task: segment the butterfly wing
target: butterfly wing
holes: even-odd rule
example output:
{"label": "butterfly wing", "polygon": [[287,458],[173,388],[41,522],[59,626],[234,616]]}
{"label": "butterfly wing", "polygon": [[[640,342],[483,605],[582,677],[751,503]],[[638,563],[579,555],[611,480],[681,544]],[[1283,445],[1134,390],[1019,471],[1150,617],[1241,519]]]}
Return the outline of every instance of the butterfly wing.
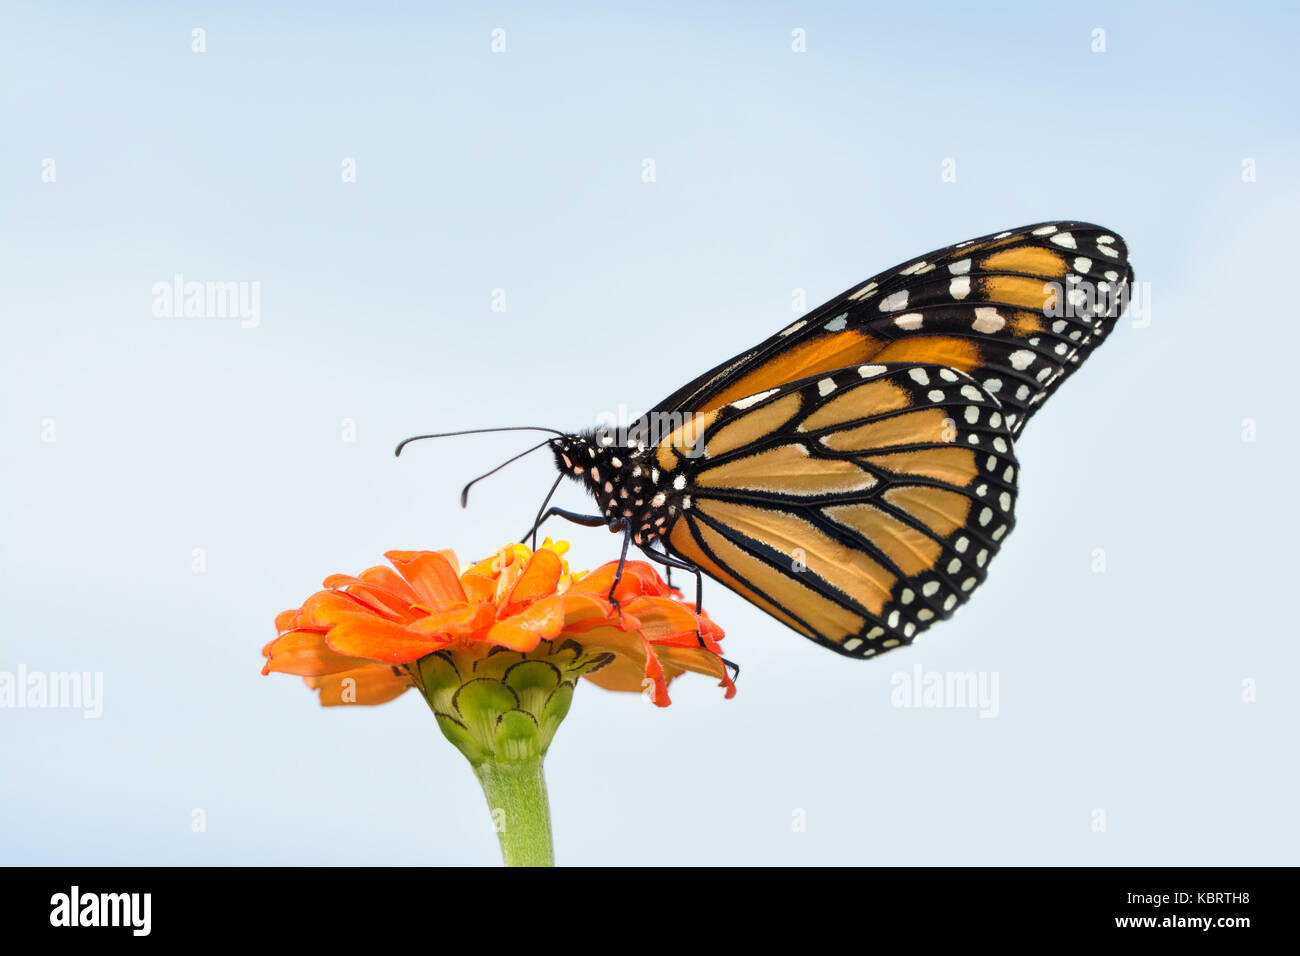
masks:
{"label": "butterfly wing", "polygon": [[936,621],[949,617],[984,579],[988,563],[1013,525],[1017,465],[1005,414],[973,377],[948,367],[916,363],[887,363],[858,366],[780,386],[696,416],[689,450],[678,432],[658,448],[658,464],[668,472],[665,482],[683,490],[680,509],[665,541],[669,550],[808,637],[848,656],[867,657],[909,642]]}
{"label": "butterfly wing", "polygon": [[793,381],[864,363],[920,362],[943,365],[966,372],[998,400],[1014,437],[1036,409],[1108,335],[1123,309],[1133,278],[1126,245],[1114,232],[1092,224],[1061,221],[1027,226],[963,242],[928,254],[875,277],[819,307],[753,349],[709,371],[655,407],[660,410],[704,412]]}

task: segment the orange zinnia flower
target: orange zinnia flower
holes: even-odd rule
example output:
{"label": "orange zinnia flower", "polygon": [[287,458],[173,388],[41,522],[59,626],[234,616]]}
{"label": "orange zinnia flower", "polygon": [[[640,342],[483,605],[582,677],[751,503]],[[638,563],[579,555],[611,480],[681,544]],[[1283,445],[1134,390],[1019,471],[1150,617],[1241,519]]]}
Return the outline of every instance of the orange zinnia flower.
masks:
{"label": "orange zinnia flower", "polygon": [[569,546],[547,541],[536,551],[514,544],[461,572],[452,551],[392,551],[385,554],[394,567],[376,566],[354,576],[335,574],[297,609],[276,616],[277,637],[263,648],[265,674],[273,671],[301,675],[325,705],[384,703],[417,686],[437,711],[423,660],[435,654],[454,668],[461,684],[485,672],[496,678],[505,665],[530,660],[562,660],[559,679],[571,684],[579,675],[605,689],[649,693],[658,706],[668,706],[668,683],[688,670],[717,678],[730,698],[736,691],[718,645],[724,632],[694,606],[679,599],[647,562],[628,561],[611,602],[608,598],[618,564],[612,561],[586,574],[573,574],[562,556]]}
{"label": "orange zinnia flower", "polygon": [[547,540],[538,551],[514,544],[460,572],[452,551],[387,552],[393,567],[377,566],[357,576],[334,575],[298,609],[281,613],[276,620],[278,636],[264,647],[264,674],[278,671],[302,676],[324,705],[385,703],[415,686],[425,698],[443,734],[468,758],[483,788],[507,865],[552,865],[554,857],[542,760],[568,709],[579,677],[610,690],[644,692],[659,706],[668,706],[667,684],[688,670],[717,678],[730,698],[736,690],[718,645],[724,634],[708,617],[685,602],[645,562],[627,562],[610,598],[619,563],[613,561],[587,574],[572,573],[563,557],[568,545]]}

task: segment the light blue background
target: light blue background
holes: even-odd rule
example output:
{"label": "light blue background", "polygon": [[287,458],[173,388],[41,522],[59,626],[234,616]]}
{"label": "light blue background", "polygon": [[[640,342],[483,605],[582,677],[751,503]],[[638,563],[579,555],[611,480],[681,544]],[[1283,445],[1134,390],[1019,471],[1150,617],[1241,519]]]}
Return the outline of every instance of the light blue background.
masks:
{"label": "light blue background", "polygon": [[[705,597],[744,673],[732,702],[704,680],[678,682],[667,711],[586,686],[547,759],[559,861],[567,864],[1296,863],[1295,407],[1297,196],[1295,10],[1291,4],[640,4],[615,13],[601,5],[119,4],[9,2],[0,34],[0,301],[3,309],[0,669],[103,671],[104,717],[69,711],[0,710],[0,863],[495,863],[495,840],[477,783],[413,693],[381,708],[322,712],[296,678],[258,675],[274,614],[303,600],[328,572],[362,570],[389,548],[456,547],[467,558],[499,546],[526,526],[553,473],[541,454],[480,485],[467,512],[456,507],[460,484],[526,445],[526,435],[458,439],[391,457],[396,440],[420,431],[525,423],[578,428],[624,403],[635,415],[697,373],[788,324],[796,287],[815,305],[875,272],[946,243],[1046,218],[1088,218],[1123,234],[1152,299],[1149,328],[1127,321],[1025,431],[1018,526],[971,605],[911,648],[862,664],[814,647],[714,584]],[[891,707],[891,675],[915,667],[999,674],[1001,715]],[[151,287],[178,272],[198,281],[260,281],[262,320],[154,318]],[[616,556],[607,532],[561,528],[582,567]],[[192,28],[207,30],[207,53],[190,52]],[[343,158],[356,158],[358,182],[340,182]],[[207,573],[191,573],[192,548],[206,549]],[[506,289],[508,312],[490,311],[492,289]],[[489,52],[495,27],[506,29],[507,53]],[[807,30],[807,53],[791,52],[792,29]],[[640,181],[644,157],[657,161],[657,183]],[[207,811],[207,833],[191,832],[192,809]],[[40,181],[42,159],[56,160],[57,182]],[[1242,182],[1242,159],[1255,159],[1259,181]],[[956,159],[957,183],[939,180],[946,157]],[[1095,27],[1106,29],[1106,53],[1090,52]]]}

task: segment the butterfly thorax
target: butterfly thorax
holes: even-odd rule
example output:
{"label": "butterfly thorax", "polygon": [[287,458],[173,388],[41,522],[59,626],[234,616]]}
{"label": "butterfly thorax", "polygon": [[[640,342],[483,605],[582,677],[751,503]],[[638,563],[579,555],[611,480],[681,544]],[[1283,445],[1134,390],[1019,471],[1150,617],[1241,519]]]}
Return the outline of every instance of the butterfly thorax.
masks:
{"label": "butterfly thorax", "polygon": [[683,495],[673,476],[659,468],[654,448],[641,443],[622,445],[594,430],[559,439],[552,445],[557,465],[561,472],[582,484],[596,499],[602,515],[616,531],[630,526],[635,544],[647,545],[668,533],[675,518],[680,514]]}

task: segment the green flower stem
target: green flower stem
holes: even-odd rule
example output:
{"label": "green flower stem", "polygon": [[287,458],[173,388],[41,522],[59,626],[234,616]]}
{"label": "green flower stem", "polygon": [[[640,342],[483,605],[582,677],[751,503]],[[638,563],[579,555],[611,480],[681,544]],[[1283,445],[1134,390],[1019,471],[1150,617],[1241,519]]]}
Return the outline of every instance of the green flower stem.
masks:
{"label": "green flower stem", "polygon": [[507,866],[554,866],[554,857],[549,805],[544,777],[542,757],[520,760],[488,760],[474,766],[475,773],[481,784],[499,837],[503,859]]}

